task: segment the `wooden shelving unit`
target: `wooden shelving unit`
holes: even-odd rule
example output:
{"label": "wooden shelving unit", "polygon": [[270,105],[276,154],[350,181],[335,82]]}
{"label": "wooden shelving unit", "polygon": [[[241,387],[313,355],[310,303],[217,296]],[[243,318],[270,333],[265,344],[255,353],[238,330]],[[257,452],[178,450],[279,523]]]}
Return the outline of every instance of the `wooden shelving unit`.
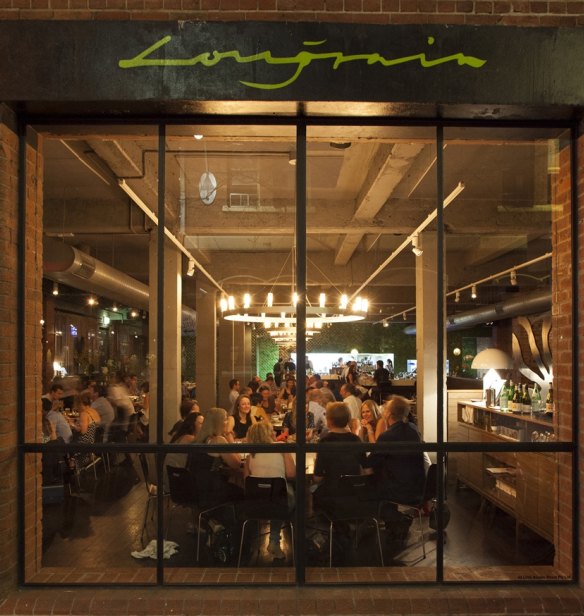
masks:
{"label": "wooden shelving unit", "polygon": [[[553,527],[557,485],[557,460],[555,454],[546,452],[465,452],[456,454],[458,480],[474,490],[486,499],[516,519],[518,526],[523,524],[549,541],[553,541]],[[553,438],[554,431],[551,419],[501,411],[498,407],[486,408],[484,403],[475,401],[460,401],[457,405],[457,430],[452,440],[463,442],[512,442],[531,441],[535,432]]]}

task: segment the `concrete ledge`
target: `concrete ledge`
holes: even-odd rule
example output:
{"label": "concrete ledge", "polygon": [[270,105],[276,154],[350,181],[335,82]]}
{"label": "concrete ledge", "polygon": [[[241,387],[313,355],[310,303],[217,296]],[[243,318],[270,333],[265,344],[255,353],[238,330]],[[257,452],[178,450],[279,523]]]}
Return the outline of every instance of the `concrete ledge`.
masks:
{"label": "concrete ledge", "polygon": [[13,593],[0,602],[0,615],[76,616],[153,615],[191,616],[288,615],[317,616],[355,614],[377,616],[383,614],[401,615],[444,614],[485,615],[582,615],[584,611],[584,591],[574,586],[484,586],[455,587],[315,587],[293,588],[280,586],[255,588],[132,588],[122,589],[86,588],[74,589],[70,588],[24,589]]}

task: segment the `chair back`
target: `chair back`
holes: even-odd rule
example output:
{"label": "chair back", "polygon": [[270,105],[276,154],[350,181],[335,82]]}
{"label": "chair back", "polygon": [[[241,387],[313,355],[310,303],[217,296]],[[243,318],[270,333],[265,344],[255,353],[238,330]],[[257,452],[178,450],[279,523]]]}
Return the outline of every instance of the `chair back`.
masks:
{"label": "chair back", "polygon": [[285,479],[281,477],[271,477],[265,478],[261,477],[247,476],[245,483],[245,501],[241,504],[245,517],[258,517],[262,519],[267,519],[271,517],[280,517],[289,515],[287,483]]}
{"label": "chair back", "polygon": [[338,487],[338,496],[348,502],[355,501],[377,501],[376,479],[374,475],[344,475],[339,478]]}
{"label": "chair back", "polygon": [[195,505],[197,501],[197,494],[195,481],[188,469],[179,467],[166,466],[171,501],[175,504],[188,507]]}

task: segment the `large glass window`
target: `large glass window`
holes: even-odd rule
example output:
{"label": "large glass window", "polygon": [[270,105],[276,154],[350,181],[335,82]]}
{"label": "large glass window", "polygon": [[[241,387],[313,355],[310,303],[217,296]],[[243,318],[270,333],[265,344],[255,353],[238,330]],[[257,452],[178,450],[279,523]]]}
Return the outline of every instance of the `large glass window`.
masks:
{"label": "large glass window", "polygon": [[572,578],[572,502],[557,495],[572,491],[571,179],[569,134],[557,128],[398,126],[376,122],[262,121],[246,124],[222,123],[109,126],[36,127],[44,134],[42,354],[28,353],[26,363],[39,386],[25,390],[39,410],[25,417],[25,582],[59,583],[240,584],[458,582]]}

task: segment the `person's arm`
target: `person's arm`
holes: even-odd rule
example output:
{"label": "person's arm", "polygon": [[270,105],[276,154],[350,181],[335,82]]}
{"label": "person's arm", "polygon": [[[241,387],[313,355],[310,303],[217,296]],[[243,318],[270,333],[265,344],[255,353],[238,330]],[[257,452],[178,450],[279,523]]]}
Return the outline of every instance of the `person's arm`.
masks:
{"label": "person's arm", "polygon": [[285,473],[286,479],[291,479],[295,478],[296,474],[296,469],[294,459],[290,453],[286,452],[286,453],[282,454],[284,459]]}
{"label": "person's arm", "polygon": [[84,410],[80,411],[78,432],[83,435],[87,433],[88,427],[90,422],[90,418],[88,412]]}
{"label": "person's arm", "polygon": [[363,434],[365,442],[375,443],[377,438],[374,430],[372,425],[365,420],[361,420],[361,425],[363,429]]}
{"label": "person's arm", "polygon": [[233,443],[234,441],[234,435],[235,419],[233,416],[229,416],[226,424],[225,431],[223,435],[228,442]]}
{"label": "person's arm", "polygon": [[[239,454],[235,453],[220,453],[221,457],[224,463],[230,468],[235,470],[240,469],[241,459]],[[226,443],[229,441],[223,436],[218,436],[212,441],[216,444]]]}

